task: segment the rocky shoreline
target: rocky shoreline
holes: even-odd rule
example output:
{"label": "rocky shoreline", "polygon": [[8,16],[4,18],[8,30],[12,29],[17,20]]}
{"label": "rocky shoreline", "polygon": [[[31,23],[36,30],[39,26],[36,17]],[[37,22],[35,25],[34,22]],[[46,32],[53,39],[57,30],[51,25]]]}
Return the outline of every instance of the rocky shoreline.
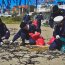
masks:
{"label": "rocky shoreline", "polygon": [[[5,44],[1,47],[0,48],[0,65],[65,65],[65,53],[63,53],[57,50],[52,51],[48,50],[48,49],[44,51],[44,50],[41,49],[40,51],[39,48],[34,51],[33,51],[30,49],[35,47],[27,47],[29,46],[23,47],[25,46],[16,47],[16,48],[13,46],[8,47],[8,46],[9,45]],[[48,27],[42,27],[42,34],[45,39],[46,43],[52,35],[52,29],[51,29]],[[12,24],[7,24],[7,26],[10,30],[11,31],[11,35],[10,40],[12,39],[14,34],[18,31],[19,27],[19,24],[14,24],[10,25]],[[20,38],[19,41],[21,41]]]}

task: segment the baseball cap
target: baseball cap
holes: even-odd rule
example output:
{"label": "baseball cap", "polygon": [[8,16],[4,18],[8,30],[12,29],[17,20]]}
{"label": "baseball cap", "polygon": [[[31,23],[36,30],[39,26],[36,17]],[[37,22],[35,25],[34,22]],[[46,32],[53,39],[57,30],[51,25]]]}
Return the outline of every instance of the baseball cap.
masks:
{"label": "baseball cap", "polygon": [[53,22],[59,23],[63,20],[63,16],[56,16],[53,20],[55,21]]}

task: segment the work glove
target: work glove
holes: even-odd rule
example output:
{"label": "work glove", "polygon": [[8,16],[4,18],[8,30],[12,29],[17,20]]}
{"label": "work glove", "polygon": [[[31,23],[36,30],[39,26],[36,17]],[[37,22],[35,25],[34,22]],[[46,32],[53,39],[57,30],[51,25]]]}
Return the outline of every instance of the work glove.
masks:
{"label": "work glove", "polygon": [[58,35],[56,35],[56,39],[59,39],[61,37]]}

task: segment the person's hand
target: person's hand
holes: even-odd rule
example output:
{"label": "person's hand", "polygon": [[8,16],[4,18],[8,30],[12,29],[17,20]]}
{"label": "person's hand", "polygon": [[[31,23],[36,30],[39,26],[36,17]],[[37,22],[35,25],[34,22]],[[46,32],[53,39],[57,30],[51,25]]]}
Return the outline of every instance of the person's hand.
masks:
{"label": "person's hand", "polygon": [[56,35],[56,39],[59,39],[61,37],[58,35]]}

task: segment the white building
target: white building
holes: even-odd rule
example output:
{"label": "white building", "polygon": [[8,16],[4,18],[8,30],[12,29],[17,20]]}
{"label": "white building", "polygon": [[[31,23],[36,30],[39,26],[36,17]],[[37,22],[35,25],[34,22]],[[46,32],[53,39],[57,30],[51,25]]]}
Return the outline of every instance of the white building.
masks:
{"label": "white building", "polygon": [[45,4],[47,5],[43,4],[42,5],[38,5],[37,12],[50,12],[52,6],[50,5],[49,5]]}

